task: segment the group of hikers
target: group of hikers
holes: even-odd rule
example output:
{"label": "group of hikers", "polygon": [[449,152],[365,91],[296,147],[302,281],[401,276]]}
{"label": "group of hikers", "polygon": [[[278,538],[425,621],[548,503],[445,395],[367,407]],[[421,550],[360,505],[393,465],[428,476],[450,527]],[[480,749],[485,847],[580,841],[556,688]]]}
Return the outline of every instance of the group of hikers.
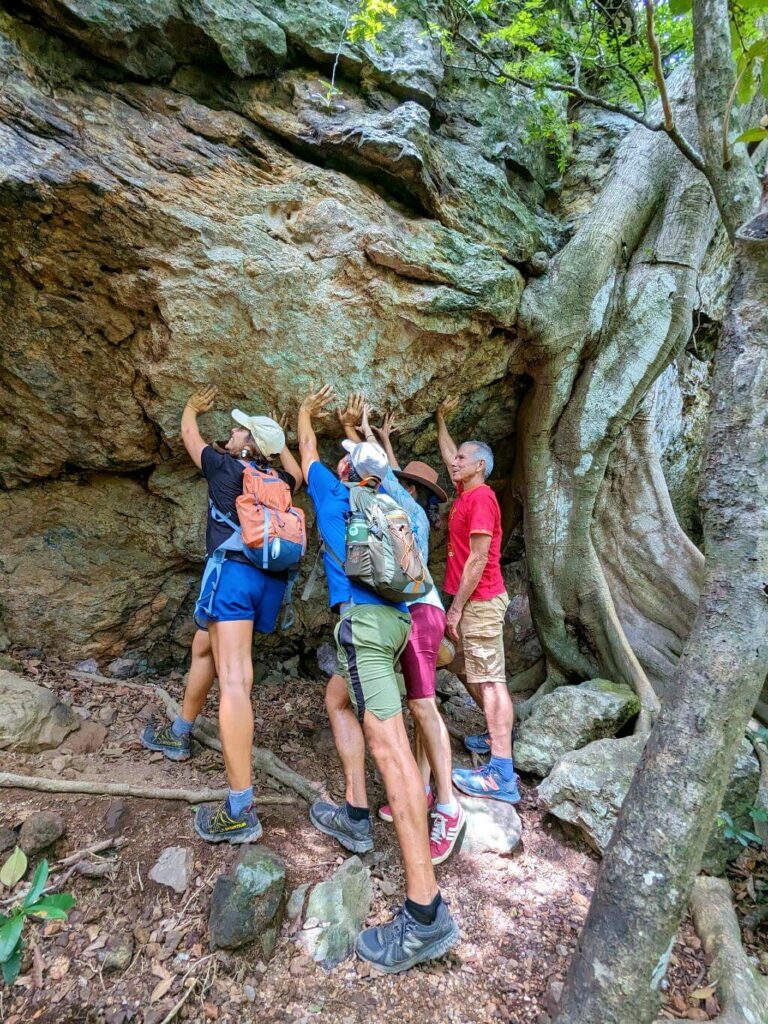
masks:
{"label": "group of hikers", "polygon": [[[195,831],[208,842],[250,843],[262,836],[252,785],[253,710],[251,705],[253,632],[273,633],[283,608],[290,612],[290,593],[307,537],[303,513],[292,501],[304,481],[314,506],[331,609],[338,618],[334,633],[338,666],[326,685],[325,704],[344,776],[346,801],[340,805],[318,800],[309,808],[312,825],[356,854],[373,850],[374,838],[365,777],[366,743],[383,781],[388,799],[377,814],[395,827],[405,868],[406,900],[392,922],[360,932],[356,953],[383,971],[396,972],[445,954],[459,939],[459,930],[438,890],[434,869],[452,854],[467,822],[455,792],[515,804],[520,798],[512,758],[513,709],[505,678],[503,623],[509,601],[501,571],[501,514],[494,491],[486,482],[494,466],[490,446],[476,439],[456,446],[445,423],[458,401],[446,399],[436,412],[439,449],[457,494],[449,513],[444,593],[451,599],[447,612],[427,567],[430,530],[440,525],[441,506],[448,498],[433,467],[414,460],[401,469],[392,446],[393,416],[374,427],[363,395],[355,394],[336,412],[346,434],[335,470],[321,462],[313,421],[327,416],[337,397],[329,384],[304,398],[297,417],[298,461],[287,447],[284,428],[274,417],[232,411],[233,426],[226,442],[206,443],[201,434],[197,417],[213,408],[218,389],[210,385],[191,395],[182,413],[181,434],[186,450],[208,483],[206,561],[195,611],[196,631],[181,713],[166,727],[151,721],[142,734],[142,745],[178,762],[191,757],[191,732],[216,677],[219,684],[219,729],[230,793],[219,807],[202,805],[195,814]],[[491,756],[480,769],[452,769],[451,743],[435,697],[437,663],[450,663],[485,716],[488,732],[464,740],[472,753]],[[403,716],[404,695],[414,723],[414,750],[410,744]]]}

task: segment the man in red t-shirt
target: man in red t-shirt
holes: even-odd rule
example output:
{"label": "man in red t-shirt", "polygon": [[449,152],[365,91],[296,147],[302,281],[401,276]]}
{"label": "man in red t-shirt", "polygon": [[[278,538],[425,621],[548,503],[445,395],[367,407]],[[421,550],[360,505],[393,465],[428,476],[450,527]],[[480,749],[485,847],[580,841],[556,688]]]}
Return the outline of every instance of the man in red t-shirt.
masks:
{"label": "man in red t-shirt", "polygon": [[484,711],[488,728],[488,737],[472,737],[476,744],[469,749],[492,754],[489,763],[477,770],[455,769],[452,775],[454,786],[470,795],[517,803],[520,799],[512,758],[511,736],[513,721],[513,708],[506,682],[503,640],[503,623],[509,601],[500,567],[501,540],[502,536],[500,508],[494,492],[485,482],[493,467],[493,455],[489,446],[480,441],[468,441],[457,448],[446,426],[445,415],[457,406],[456,399],[447,399],[437,410],[438,437],[441,453],[458,495],[449,514],[447,559],[444,591],[454,597],[447,615],[447,633],[459,646],[464,668],[459,673],[471,695]]}

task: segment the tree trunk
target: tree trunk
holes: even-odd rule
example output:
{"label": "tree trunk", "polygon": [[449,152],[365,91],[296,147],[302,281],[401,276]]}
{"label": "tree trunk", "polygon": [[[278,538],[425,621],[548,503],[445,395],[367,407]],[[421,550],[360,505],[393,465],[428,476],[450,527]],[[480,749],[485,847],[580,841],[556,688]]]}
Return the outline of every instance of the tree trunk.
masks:
{"label": "tree trunk", "polygon": [[[609,583],[595,545],[594,513],[610,458],[619,437],[637,413],[652,384],[689,337],[700,264],[716,225],[716,210],[706,183],[668,140],[641,127],[631,132],[617,152],[612,175],[587,220],[554,262],[550,272],[525,289],[518,326],[523,339],[517,364],[534,382],[521,407],[517,435],[520,440],[526,550],[531,574],[531,608],[546,657],[548,674],[544,692],[560,682],[602,674],[633,687],[641,698],[644,725],[648,728],[659,701],[621,625]],[[671,87],[681,126],[695,135],[688,72],[683,68]],[[690,553],[685,550],[682,572],[690,571]],[[674,538],[679,530],[673,516],[668,524]]]}
{"label": "tree trunk", "polygon": [[623,807],[599,874],[597,886],[563,995],[558,1024],[645,1024],[656,1017],[659,984],[665,973],[674,938],[725,790],[730,768],[768,670],[768,474],[766,470],[766,394],[768,390],[768,324],[763,313],[768,303],[768,211],[765,201],[761,212],[738,233],[735,270],[724,334],[716,359],[702,493],[706,555],[704,592],[691,634],[680,662],[678,685],[664,703]]}

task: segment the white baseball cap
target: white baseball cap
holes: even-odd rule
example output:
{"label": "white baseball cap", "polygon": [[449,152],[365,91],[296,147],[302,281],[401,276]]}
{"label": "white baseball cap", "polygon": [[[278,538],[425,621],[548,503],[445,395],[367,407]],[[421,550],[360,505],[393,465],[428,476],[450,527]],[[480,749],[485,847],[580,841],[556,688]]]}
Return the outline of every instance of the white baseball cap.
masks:
{"label": "white baseball cap", "polygon": [[238,409],[234,409],[231,414],[232,418],[236,423],[250,432],[262,454],[267,457],[279,454],[285,446],[285,434],[279,424],[269,417],[263,416],[250,416]]}
{"label": "white baseball cap", "polygon": [[356,442],[345,438],[342,442],[342,446],[349,455],[352,466],[355,471],[361,478],[374,477],[380,481],[385,477],[389,464],[386,454],[380,445],[369,442]]}

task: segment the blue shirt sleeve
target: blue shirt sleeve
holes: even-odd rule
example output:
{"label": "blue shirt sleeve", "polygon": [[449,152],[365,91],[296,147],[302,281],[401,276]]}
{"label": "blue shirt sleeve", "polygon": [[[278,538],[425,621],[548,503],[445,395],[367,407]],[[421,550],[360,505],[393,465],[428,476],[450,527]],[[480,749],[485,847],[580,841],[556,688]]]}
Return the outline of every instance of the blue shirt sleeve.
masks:
{"label": "blue shirt sleeve", "polygon": [[418,503],[401,484],[390,467],[381,483],[382,490],[395,500],[404,509],[410,520],[412,530],[425,566],[427,564],[429,552],[429,522],[425,512]]}
{"label": "blue shirt sleeve", "polygon": [[339,481],[333,472],[320,461],[315,461],[310,465],[308,473],[307,485],[308,493],[316,504],[321,501],[334,491]]}

